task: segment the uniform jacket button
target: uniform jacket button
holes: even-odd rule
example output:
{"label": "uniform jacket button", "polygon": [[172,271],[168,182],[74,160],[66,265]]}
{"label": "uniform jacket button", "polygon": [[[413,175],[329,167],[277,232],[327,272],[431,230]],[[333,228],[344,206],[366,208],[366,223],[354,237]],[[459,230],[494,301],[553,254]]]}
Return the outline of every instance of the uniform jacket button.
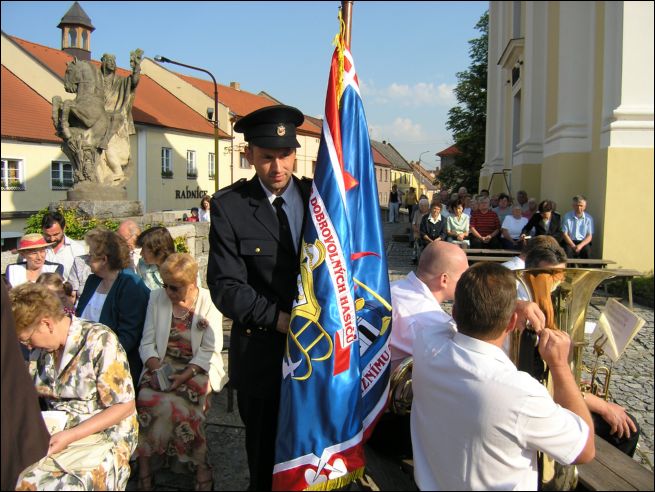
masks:
{"label": "uniform jacket button", "polygon": [[261,250],[258,246],[256,249],[255,247],[255,252],[258,253],[262,252],[261,251]]}
{"label": "uniform jacket button", "polygon": [[247,330],[246,328],[246,334],[249,335],[252,333],[252,330],[248,328]]}

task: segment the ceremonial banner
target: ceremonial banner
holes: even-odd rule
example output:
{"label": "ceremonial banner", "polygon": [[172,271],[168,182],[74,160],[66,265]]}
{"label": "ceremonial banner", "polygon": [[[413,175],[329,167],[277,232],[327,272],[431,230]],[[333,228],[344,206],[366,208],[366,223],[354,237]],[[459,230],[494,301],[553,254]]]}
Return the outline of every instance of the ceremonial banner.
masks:
{"label": "ceremonial banner", "polygon": [[284,362],[273,483],[273,490],[328,490],[340,487],[363,475],[365,463],[363,444],[387,404],[390,355],[388,345],[391,317],[390,293],[374,167],[367,125],[352,57],[344,42],[342,33],[338,37],[331,64],[322,134],[302,242],[298,295],[293,307]]}

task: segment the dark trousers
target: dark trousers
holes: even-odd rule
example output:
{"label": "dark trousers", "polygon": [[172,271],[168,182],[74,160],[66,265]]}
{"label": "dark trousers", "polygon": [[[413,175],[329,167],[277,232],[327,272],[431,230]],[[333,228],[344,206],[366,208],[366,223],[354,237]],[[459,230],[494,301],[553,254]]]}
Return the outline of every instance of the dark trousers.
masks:
{"label": "dark trousers", "polygon": [[[587,259],[591,258],[591,243],[587,244],[581,249],[579,253],[575,253],[574,249],[570,247],[567,243],[563,243],[563,247],[565,251],[568,258],[574,258]],[[582,241],[573,241],[576,246]]]}
{"label": "dark trousers", "polygon": [[279,405],[279,394],[272,398],[259,398],[253,397],[241,391],[237,391],[237,402],[241,418],[245,425],[246,433],[246,447],[250,477],[250,484],[248,490],[272,490],[272,478],[275,456],[275,443]]}
{"label": "dark trousers", "polygon": [[634,417],[628,413],[628,417],[634,422],[638,432],[631,433],[629,438],[625,437],[619,438],[615,435],[610,434],[611,430],[611,426],[598,414],[592,412],[591,414],[594,424],[595,434],[611,444],[624,453],[631,457],[634,455],[638,442],[640,434],[640,428]]}
{"label": "dark trousers", "polygon": [[367,443],[370,446],[381,454],[399,459],[411,458],[413,455],[411,438],[410,419],[410,415],[399,416],[390,412],[386,412],[381,417]]}
{"label": "dark trousers", "polygon": [[498,236],[493,237],[488,243],[485,243],[471,234],[469,235],[470,242],[470,247],[476,249],[502,249],[502,246],[498,237]]}

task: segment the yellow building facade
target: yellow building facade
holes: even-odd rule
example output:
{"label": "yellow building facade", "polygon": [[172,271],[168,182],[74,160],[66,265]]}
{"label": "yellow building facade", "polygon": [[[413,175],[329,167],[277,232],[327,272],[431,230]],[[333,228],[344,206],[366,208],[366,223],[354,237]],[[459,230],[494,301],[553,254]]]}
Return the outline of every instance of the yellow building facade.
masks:
{"label": "yellow building facade", "polygon": [[486,150],[479,188],[489,188],[492,193],[507,192],[506,180],[513,195],[522,188],[533,198],[554,200],[561,215],[571,210],[571,197],[582,193],[587,199],[587,210],[594,219],[593,254],[597,257],[616,261],[616,267],[653,271],[653,92],[653,2],[495,2],[490,2]]}

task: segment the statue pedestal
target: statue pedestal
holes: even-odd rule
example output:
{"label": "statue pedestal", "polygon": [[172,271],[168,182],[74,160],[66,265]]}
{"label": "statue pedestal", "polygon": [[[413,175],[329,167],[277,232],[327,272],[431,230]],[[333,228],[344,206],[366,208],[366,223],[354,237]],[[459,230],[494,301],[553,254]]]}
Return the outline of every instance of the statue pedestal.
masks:
{"label": "statue pedestal", "polygon": [[70,199],[51,203],[49,209],[54,210],[61,207],[65,210],[76,209],[80,214],[101,219],[110,219],[108,218],[118,219],[128,217],[137,217],[143,215],[143,206],[140,201],[120,200],[115,199],[109,200],[96,199],[92,200],[70,200]]}
{"label": "statue pedestal", "polygon": [[67,192],[67,201],[123,201],[127,200],[127,190],[123,187],[113,187],[87,183],[78,183],[75,188]]}

